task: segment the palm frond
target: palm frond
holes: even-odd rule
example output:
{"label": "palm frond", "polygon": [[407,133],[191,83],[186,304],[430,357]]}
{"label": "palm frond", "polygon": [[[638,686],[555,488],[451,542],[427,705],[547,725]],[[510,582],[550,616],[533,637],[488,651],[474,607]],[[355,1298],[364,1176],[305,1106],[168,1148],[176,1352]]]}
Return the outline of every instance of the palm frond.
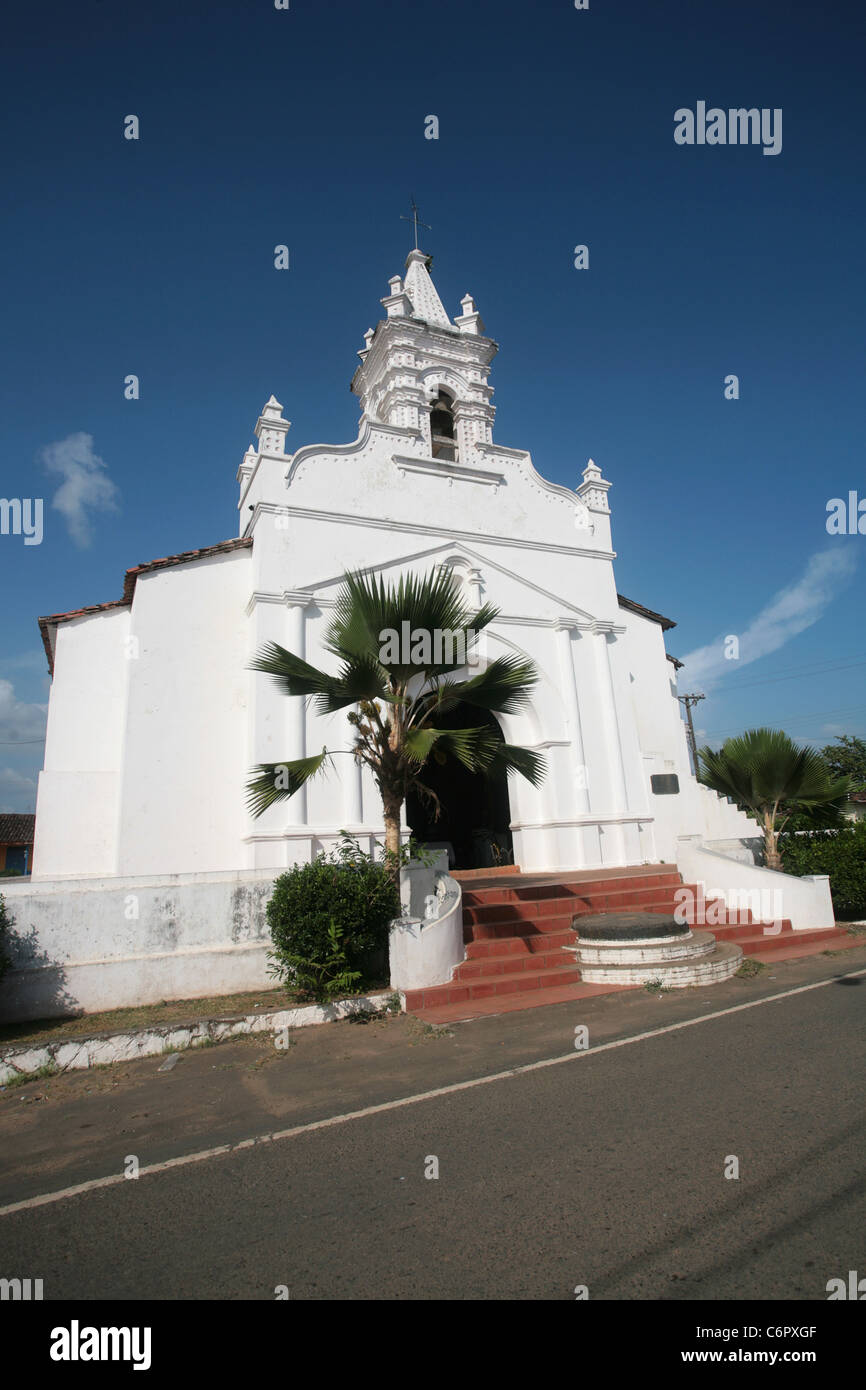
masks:
{"label": "palm frond", "polygon": [[253,770],[255,775],[247,784],[247,803],[250,813],[257,818],[274,803],[291,797],[308,781],[322,770],[330,756],[324,747],[320,754],[292,761],[257,765]]}
{"label": "palm frond", "polygon": [[444,731],[429,727],[407,729],[404,738],[404,746],[406,754],[410,762],[420,767],[426,762],[436,744],[442,737]]}
{"label": "palm frond", "polygon": [[[474,639],[497,615],[498,610],[487,603],[475,611],[465,603],[458,580],[450,572],[438,571],[424,575],[407,574],[388,584],[381,575],[364,571],[348,574],[338,595],[324,646],[345,662],[362,655],[377,658],[395,680],[405,683],[415,675],[457,669],[465,663],[466,652],[472,650]],[[385,633],[397,634],[400,648],[407,644],[410,650],[400,651],[400,659],[386,659],[381,655],[387,640]],[[435,652],[447,652],[450,644],[454,659],[435,660]],[[431,658],[424,659],[425,636]],[[412,657],[412,645],[420,655]],[[405,644],[404,631],[410,639]]]}
{"label": "palm frond", "polygon": [[809,746],[797,746],[783,731],[762,728],[750,730],[728,741],[717,751],[704,746],[699,752],[700,780],[715,790],[756,811],[766,808],[800,805],[820,806],[844,797],[849,785],[847,779],[832,779],[822,756]]}
{"label": "palm frond", "polygon": [[494,774],[501,769],[508,774],[516,772],[523,776],[534,787],[540,786],[546,776],[547,766],[544,757],[533,750],[519,746],[502,743],[498,743],[489,771]]}
{"label": "palm frond", "polygon": [[394,702],[387,684],[387,675],[374,655],[359,654],[346,663],[327,688],[317,695],[314,702],[315,708],[321,713],[332,713],[352,704],[376,700]]}
{"label": "palm frond", "polygon": [[516,656],[507,655],[497,658],[476,675],[464,681],[443,682],[440,707],[445,707],[445,702],[456,704],[462,701],[474,706],[501,713],[514,713],[525,707],[531,699],[532,690],[538,680],[537,671],[531,662]]}
{"label": "palm frond", "polygon": [[292,696],[320,696],[336,686],[336,678],[304,661],[275,642],[270,642],[259,650],[250,665],[250,669],[268,674],[274,678],[285,694]]}

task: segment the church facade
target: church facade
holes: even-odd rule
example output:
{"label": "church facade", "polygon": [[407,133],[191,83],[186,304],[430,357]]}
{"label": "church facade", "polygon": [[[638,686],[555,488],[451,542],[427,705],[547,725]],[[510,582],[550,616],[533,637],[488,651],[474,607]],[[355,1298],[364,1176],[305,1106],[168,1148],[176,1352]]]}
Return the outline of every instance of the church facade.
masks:
{"label": "church facade", "polygon": [[[275,641],[315,665],[329,666],[321,641],[345,571],[366,569],[390,578],[445,566],[473,604],[490,601],[500,612],[486,633],[486,657],[512,652],[531,658],[540,676],[529,708],[499,721],[506,740],[543,753],[548,775],[537,789],[518,776],[491,790],[442,781],[442,813],[436,824],[410,801],[406,829],[445,845],[458,868],[512,862],[531,872],[673,862],[682,835],[713,841],[755,834],[752,822],[694,781],[676,693],[676,664],[664,648],[671,621],[616,591],[607,480],[590,459],[573,488],[545,480],[526,450],[495,443],[490,368],[497,351],[469,294],[450,320],[431,278],[429,257],[416,249],[389,285],[378,327],[367,332],[351,386],[362,408],[358,437],[349,444],[288,446],[290,424],[273,395],[264,407],[238,471],[239,534],[235,539],[130,569],[120,599],[39,620],[53,676],[44,767],[39,780],[33,878],[100,878],[279,870],[332,847],[345,829],[369,849],[383,838],[382,804],[372,777],[351,757],[352,731],[344,712],[324,718],[248,667],[257,649]],[[324,747],[346,750],[328,774],[254,820],[245,806],[251,768],[316,753]]]}

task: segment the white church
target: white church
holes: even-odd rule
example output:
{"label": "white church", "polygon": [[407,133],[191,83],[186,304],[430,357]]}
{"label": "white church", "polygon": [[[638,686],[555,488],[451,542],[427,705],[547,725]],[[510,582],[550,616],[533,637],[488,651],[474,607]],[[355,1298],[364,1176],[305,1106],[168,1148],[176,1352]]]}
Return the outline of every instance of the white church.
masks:
{"label": "white church", "polygon": [[451,320],[430,277],[431,257],[413,249],[402,275],[390,279],[379,323],[367,331],[351,385],[361,410],[357,439],[349,443],[289,445],[290,424],[273,395],[264,406],[239,467],[238,538],[129,569],[121,598],[39,620],[52,675],[44,768],[38,788],[33,880],[208,875],[282,869],[332,847],[345,829],[369,849],[383,838],[382,806],[372,776],[350,757],[334,759],[334,770],[255,820],[247,811],[245,789],[252,767],[353,744],[345,713],[323,718],[249,666],[264,643],[275,641],[315,665],[329,665],[320,643],[345,571],[369,569],[389,578],[444,566],[457,576],[471,602],[495,604],[500,614],[488,631],[487,654],[514,653],[532,660],[540,676],[530,708],[499,720],[506,741],[543,752],[548,775],[537,789],[518,776],[499,785],[441,774],[442,813],[436,823],[410,799],[406,831],[448,847],[451,866],[470,868],[505,863],[533,873],[673,862],[681,835],[716,841],[754,835],[754,823],[694,780],[676,690],[677,661],[664,650],[670,620],[616,591],[608,482],[591,459],[573,488],[546,480],[526,450],[495,442],[490,369],[498,349],[468,293]]}

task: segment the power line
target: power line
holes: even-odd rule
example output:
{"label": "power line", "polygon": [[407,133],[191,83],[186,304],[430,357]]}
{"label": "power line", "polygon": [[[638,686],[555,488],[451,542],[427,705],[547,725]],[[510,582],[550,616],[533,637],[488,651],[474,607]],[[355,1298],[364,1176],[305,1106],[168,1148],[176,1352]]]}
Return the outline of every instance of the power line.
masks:
{"label": "power line", "polygon": [[[800,723],[807,720],[823,718],[832,714],[850,713],[866,708],[866,704],[838,707],[833,709],[779,718],[776,722],[777,725]],[[738,731],[745,726],[740,724],[728,728],[705,731],[704,737]]]}
{"label": "power line", "polygon": [[756,680],[740,682],[735,681],[731,684],[716,687],[710,692],[714,695],[727,695],[742,689],[750,688],[758,685],[806,677],[813,674],[829,674],[866,665],[866,658],[855,662],[832,665],[827,663],[792,669],[789,674],[760,678]]}

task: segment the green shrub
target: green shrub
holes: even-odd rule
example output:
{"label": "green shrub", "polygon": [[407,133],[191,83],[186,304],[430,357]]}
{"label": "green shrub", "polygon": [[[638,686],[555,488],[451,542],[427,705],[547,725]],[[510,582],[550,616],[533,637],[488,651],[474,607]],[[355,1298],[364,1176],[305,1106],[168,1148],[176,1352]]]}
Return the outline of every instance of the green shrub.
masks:
{"label": "green shrub", "polygon": [[829,874],[835,916],[843,920],[866,916],[866,820],[836,830],[803,834],[784,833],[779,839],[784,871],[799,876],[811,874]]}
{"label": "green shrub", "polygon": [[292,990],[320,1002],[382,980],[387,970],[389,924],[400,912],[399,891],[384,862],[370,859],[350,837],[344,836],[337,850],[317,857],[312,863],[293,867],[277,879],[266,911],[271,936],[270,973]]}
{"label": "green shrub", "polygon": [[8,913],[4,898],[0,895],[0,981],[11,967],[11,959],[8,953],[9,934],[14,920]]}
{"label": "green shrub", "polygon": [[303,998],[323,1003],[346,996],[359,987],[364,974],[360,970],[351,970],[343,941],[343,934],[333,920],[329,927],[325,959],[320,961],[311,959],[282,950],[276,963],[273,956],[271,974],[287,983],[293,991]]}

